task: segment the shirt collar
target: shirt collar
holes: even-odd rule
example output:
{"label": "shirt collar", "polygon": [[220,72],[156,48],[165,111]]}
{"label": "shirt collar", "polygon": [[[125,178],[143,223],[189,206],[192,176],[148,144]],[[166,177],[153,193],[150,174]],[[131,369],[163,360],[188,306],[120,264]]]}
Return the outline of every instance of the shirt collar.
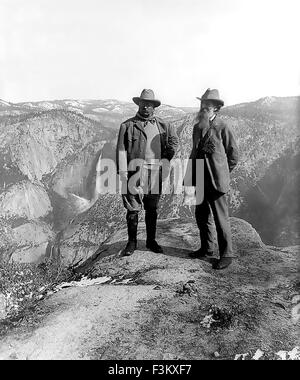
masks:
{"label": "shirt collar", "polygon": [[213,122],[217,115],[215,113],[210,119],[210,120],[208,121]]}
{"label": "shirt collar", "polygon": [[153,124],[156,122],[155,116],[149,117],[150,118],[146,118],[142,116],[138,113],[137,112],[136,116],[138,119],[146,124],[148,122],[149,122]]}

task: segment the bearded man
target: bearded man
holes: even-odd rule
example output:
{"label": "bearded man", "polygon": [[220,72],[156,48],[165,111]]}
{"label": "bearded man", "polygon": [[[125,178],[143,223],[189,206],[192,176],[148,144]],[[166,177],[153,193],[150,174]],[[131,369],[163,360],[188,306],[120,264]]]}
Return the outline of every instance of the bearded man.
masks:
{"label": "bearded man", "polygon": [[[218,113],[224,103],[220,98],[218,90],[214,89],[208,89],[202,97],[198,98],[201,102],[199,116],[199,122],[193,127],[193,146],[190,158],[192,165],[192,185],[196,186],[195,179],[197,175],[195,162],[200,159],[204,160],[204,193],[200,203],[196,204],[195,215],[197,224],[200,231],[201,248],[189,255],[193,258],[203,258],[212,256],[214,252],[213,225],[213,220],[216,228],[220,259],[214,265],[214,269],[224,269],[230,265],[234,256],[232,246],[232,241],[227,200],[226,194],[229,190],[230,174],[237,164],[238,160],[238,148],[233,134],[231,130],[225,122],[219,118]],[[187,191],[185,198],[186,204],[190,196]],[[197,187],[192,189],[197,192]]]}
{"label": "bearded man", "polygon": [[155,108],[160,106],[161,102],[155,98],[154,92],[149,89],[144,89],[139,97],[134,97],[133,102],[138,105],[139,109],[136,115],[121,124],[119,132],[117,147],[117,170],[123,184],[122,189],[122,195],[123,203],[127,211],[128,242],[122,254],[126,256],[132,255],[137,247],[137,238],[138,216],[143,206],[145,210],[145,220],[147,237],[146,244],[147,248],[156,253],[162,253],[164,249],[156,242],[156,229],[158,213],[158,206],[162,188],[162,162],[170,161],[173,157],[176,151],[178,144],[178,138],[175,130],[172,129],[169,124],[154,115]]}

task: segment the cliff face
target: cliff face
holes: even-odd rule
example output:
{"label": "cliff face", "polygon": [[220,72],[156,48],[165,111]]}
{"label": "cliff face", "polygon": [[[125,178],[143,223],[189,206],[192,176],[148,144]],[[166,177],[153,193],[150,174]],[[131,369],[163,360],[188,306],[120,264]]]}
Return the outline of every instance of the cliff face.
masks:
{"label": "cliff face", "polygon": [[242,157],[242,161],[233,175],[233,188],[238,189],[240,197],[240,207],[234,210],[236,215],[247,220],[254,225],[266,243],[271,244],[285,246],[293,244],[299,244],[299,183],[300,131],[300,98],[295,96],[290,98],[268,98],[252,103],[234,107],[230,107],[225,110],[227,117],[232,118],[238,116],[248,123],[254,138],[248,142],[242,129],[238,135]]}
{"label": "cliff face", "polygon": [[[238,165],[232,173],[231,189],[229,193],[229,201],[233,215],[246,219],[254,225],[266,243],[284,245],[299,244],[298,226],[299,222],[299,210],[297,196],[299,185],[299,162],[300,146],[299,142],[300,120],[300,97],[290,98],[269,98],[261,99],[256,102],[242,104],[224,108],[219,115],[232,128],[238,143],[240,156]],[[175,122],[180,138],[180,147],[177,154],[178,158],[188,158],[191,148],[191,141],[192,129],[195,122],[195,115],[190,115],[179,121]],[[182,196],[171,197],[166,195],[164,202],[166,206],[161,208],[161,218],[193,216],[193,210],[182,206]]]}
{"label": "cliff face", "polygon": [[[99,153],[106,142],[111,139],[111,132],[98,123],[72,112],[61,110],[52,110],[46,112],[24,113],[15,117],[8,123],[7,119],[0,121],[0,218],[7,229],[12,227],[13,244],[16,248],[15,254],[7,250],[5,255],[19,261],[37,261],[45,254],[47,243],[53,240],[57,230],[64,227],[74,215],[78,214],[72,196],[76,195],[86,197],[91,192],[88,181],[94,160],[99,157]],[[63,219],[60,211],[64,209]]]}
{"label": "cliff face", "polygon": [[52,208],[50,200],[46,191],[43,186],[27,181],[21,181],[7,188],[7,190],[0,195],[0,218],[9,219],[15,219],[22,218],[32,220],[45,217],[52,212]]}
{"label": "cliff face", "polygon": [[[89,257],[96,244],[100,244],[125,223],[125,212],[119,195],[99,195],[96,190],[97,178],[97,165],[100,158],[114,158],[116,128],[120,122],[137,112],[134,104],[112,100],[102,101],[77,101],[65,100],[60,101],[15,104],[2,104],[0,111],[0,219],[4,228],[13,230],[23,225],[30,229],[30,236],[37,236],[36,231],[43,231],[43,241],[33,238],[32,243],[36,247],[40,241],[41,253],[47,241],[49,242],[47,252],[53,252],[52,247],[62,247],[63,256],[76,257],[75,245],[79,251],[78,258]],[[254,102],[224,108],[220,115],[231,127],[236,135],[240,151],[240,161],[232,176],[232,187],[229,196],[232,213],[251,222],[267,244],[289,245],[299,243],[299,236],[297,232],[299,209],[297,205],[299,171],[299,97],[289,98],[265,98]],[[178,132],[180,145],[176,158],[188,158],[191,148],[191,135],[196,115],[188,110],[163,105],[158,110],[159,114],[172,122]],[[193,217],[193,209],[182,206],[182,195],[166,195],[161,199],[160,219]],[[11,257],[14,247],[19,247],[18,242],[11,238],[7,249],[1,248],[2,255]],[[35,253],[31,254],[27,249],[34,248],[26,243],[26,257],[38,257]],[[83,247],[88,247],[83,255]]]}
{"label": "cliff face", "polygon": [[15,240],[14,239],[14,235],[13,230],[4,220],[0,219],[0,247],[1,259],[8,261],[15,249],[17,244]]}
{"label": "cliff face", "polygon": [[[252,187],[262,178],[273,163],[282,156],[283,156],[288,149],[299,151],[299,145],[296,141],[299,139],[300,123],[300,97],[294,97],[292,98],[280,98],[262,99],[256,102],[243,104],[224,108],[221,112],[220,117],[230,126],[234,133],[239,147],[239,163],[232,174],[232,178],[231,205],[233,210],[237,210],[244,200],[244,196],[247,190]],[[191,141],[192,129],[196,119],[195,115],[190,115],[179,121],[176,122],[177,128],[180,138],[180,147],[177,157],[181,157],[188,158],[191,148]]]}
{"label": "cliff face", "polygon": [[246,202],[243,204],[238,213],[239,216],[246,219],[257,227],[266,243],[283,246],[294,244],[299,244],[299,226],[300,221],[299,217],[300,213],[299,202],[300,173],[299,169],[300,159],[299,139],[297,145],[292,146],[270,165],[265,174],[254,186],[249,189],[245,195]]}
{"label": "cliff face", "polygon": [[[101,149],[103,142],[110,138],[110,132],[99,123],[94,122],[75,113],[64,111],[53,111],[30,114],[24,114],[21,119],[18,117],[9,123],[0,120],[0,152],[2,172],[1,175],[1,189],[17,181],[20,177],[27,178],[31,181],[35,181],[47,182],[45,176],[52,173],[60,165],[73,161],[77,154],[92,145],[94,150]],[[16,178],[7,179],[13,176],[13,173]]]}

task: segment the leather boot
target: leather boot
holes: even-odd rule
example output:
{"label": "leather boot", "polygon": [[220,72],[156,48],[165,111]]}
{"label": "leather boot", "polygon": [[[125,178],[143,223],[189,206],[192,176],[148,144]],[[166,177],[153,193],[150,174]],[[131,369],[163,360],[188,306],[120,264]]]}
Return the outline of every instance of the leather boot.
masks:
{"label": "leather boot", "polygon": [[138,218],[138,213],[134,212],[128,212],[126,217],[127,221],[128,233],[128,242],[125,248],[122,252],[122,256],[129,256],[133,254],[137,247],[137,238]]}
{"label": "leather boot", "polygon": [[232,264],[232,258],[230,257],[221,257],[219,261],[214,265],[213,264],[213,269],[217,270],[221,270],[226,268],[230,265]]}
{"label": "leather boot", "polygon": [[149,211],[148,209],[145,213],[145,219],[147,238],[146,243],[146,247],[152,251],[156,253],[163,253],[163,250],[161,246],[157,243],[155,239],[156,235],[157,219],[157,209]]}
{"label": "leather boot", "polygon": [[193,251],[189,253],[189,257],[194,259],[201,258],[205,258],[212,257],[214,253],[215,252],[209,252],[211,251],[204,250],[201,248],[196,251]]}

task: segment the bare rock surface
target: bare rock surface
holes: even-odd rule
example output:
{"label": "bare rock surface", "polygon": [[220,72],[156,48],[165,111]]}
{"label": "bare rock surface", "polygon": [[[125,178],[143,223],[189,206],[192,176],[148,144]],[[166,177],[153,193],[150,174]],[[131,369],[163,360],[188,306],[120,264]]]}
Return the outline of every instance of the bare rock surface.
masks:
{"label": "bare rock surface", "polygon": [[[125,222],[125,212],[120,200],[116,203],[114,196],[108,195],[106,199],[100,200],[89,210],[84,214],[77,217],[76,221],[68,226],[60,235],[58,247],[60,252],[61,259],[66,266],[70,265],[74,265],[79,262],[86,262],[88,259],[98,255],[98,248],[103,242],[110,244],[121,242],[121,247],[127,239],[127,229],[124,228]],[[190,246],[199,249],[199,233],[194,218],[185,218],[178,219],[174,218],[165,220],[160,222],[161,236],[165,235],[181,247]],[[231,220],[231,226],[233,234],[233,244],[235,252],[239,252],[249,248],[256,248],[265,247],[259,235],[256,231],[249,223],[244,220],[232,217]],[[140,239],[145,241],[145,224],[140,222],[139,227]],[[112,224],[114,233],[109,229]]]}
{"label": "bare rock surface", "polygon": [[112,278],[107,284],[64,289],[40,302],[38,311],[24,323],[3,337],[0,343],[0,359],[200,359],[234,359],[237,354],[250,353],[249,357],[260,349],[264,354],[263,359],[271,358],[280,350],[291,350],[299,344],[299,320],[292,319],[295,297],[299,292],[299,281],[297,277],[297,259],[299,247],[278,248],[264,245],[250,226],[237,219],[232,219],[236,257],[233,264],[224,271],[214,271],[210,261],[189,259],[188,253],[199,245],[197,230],[192,220],[169,220],[159,222],[158,240],[164,249],[163,255],[147,251],[144,240],[145,236],[144,224],[140,224],[138,249],[130,258],[119,255],[126,242],[126,230],[120,230],[100,248],[96,254],[77,270],[92,278],[107,276]]}
{"label": "bare rock surface", "polygon": [[14,237],[16,244],[16,248],[11,256],[10,261],[26,263],[38,263],[43,261],[45,257],[45,254],[48,243],[49,240],[53,240],[55,235],[51,229],[48,224],[41,221],[32,221],[29,223],[23,224],[13,229]]}

